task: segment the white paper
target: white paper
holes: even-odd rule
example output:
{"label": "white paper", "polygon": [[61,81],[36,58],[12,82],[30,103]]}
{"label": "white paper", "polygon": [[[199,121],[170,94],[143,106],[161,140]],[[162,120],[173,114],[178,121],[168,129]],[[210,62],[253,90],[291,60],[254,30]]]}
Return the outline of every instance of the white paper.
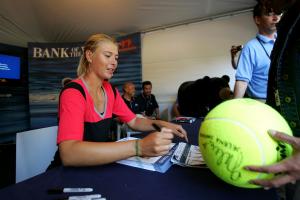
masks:
{"label": "white paper", "polygon": [[[150,157],[144,157],[134,156],[123,160],[117,161],[117,163],[126,165],[130,166],[144,169],[152,171],[156,171],[154,165],[162,156]],[[135,140],[139,138],[129,137],[128,137],[117,141],[118,142],[131,140]],[[170,146],[170,150],[175,144],[173,142]]]}

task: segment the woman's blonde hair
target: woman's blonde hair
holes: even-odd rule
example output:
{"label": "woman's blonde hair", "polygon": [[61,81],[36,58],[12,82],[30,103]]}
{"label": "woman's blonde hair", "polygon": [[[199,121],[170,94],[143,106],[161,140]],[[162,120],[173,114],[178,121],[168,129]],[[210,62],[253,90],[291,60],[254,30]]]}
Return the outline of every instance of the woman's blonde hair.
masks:
{"label": "woman's blonde hair", "polygon": [[89,68],[89,62],[87,59],[85,54],[87,50],[90,50],[93,54],[96,50],[98,46],[99,48],[100,43],[105,42],[111,42],[117,45],[117,43],[115,39],[105,34],[95,34],[91,36],[90,36],[86,42],[85,42],[82,56],[81,56],[79,64],[77,68],[77,73],[78,77],[83,75],[86,74]]}

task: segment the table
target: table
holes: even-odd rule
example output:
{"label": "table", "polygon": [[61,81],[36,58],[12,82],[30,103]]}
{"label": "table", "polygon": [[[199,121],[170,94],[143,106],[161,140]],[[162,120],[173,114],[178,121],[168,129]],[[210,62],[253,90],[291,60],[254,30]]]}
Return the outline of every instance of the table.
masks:
{"label": "table", "polygon": [[[51,188],[64,187],[90,187],[94,188],[94,193],[99,193],[109,200],[117,200],[121,199],[132,200],[138,199],[145,200],[161,199],[182,200],[186,199],[190,200],[195,199],[208,200],[212,200],[216,199],[221,200],[260,200],[279,199],[275,190],[251,189],[245,189],[232,186],[222,181],[211,173],[209,169],[186,168],[174,165],[167,172],[163,174],[113,163],[108,165],[93,167],[71,168],[73,167],[59,167],[32,178],[9,187],[0,190],[0,199],[7,199],[11,200],[16,199],[33,199],[53,200],[68,197],[64,194],[54,195],[49,195],[46,191]],[[201,121],[200,119],[191,125],[187,124],[183,125],[188,132],[190,140],[197,140],[198,131]]]}

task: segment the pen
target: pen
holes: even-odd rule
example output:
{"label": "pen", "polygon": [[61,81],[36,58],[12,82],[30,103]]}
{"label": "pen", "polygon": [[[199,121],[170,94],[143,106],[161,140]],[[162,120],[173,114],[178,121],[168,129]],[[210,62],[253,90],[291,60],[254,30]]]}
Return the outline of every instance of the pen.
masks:
{"label": "pen", "polygon": [[68,200],[86,200],[97,199],[101,198],[101,194],[93,194],[91,195],[76,196],[70,196],[69,195]]}
{"label": "pen", "polygon": [[50,189],[46,192],[48,192],[48,194],[54,194],[69,193],[87,192],[92,192],[93,190],[93,188],[52,188],[54,189]]}
{"label": "pen", "polygon": [[156,131],[161,132],[161,128],[157,125],[158,124],[152,123],[152,125],[155,129]]}
{"label": "pen", "polygon": [[64,193],[68,193],[81,192],[92,192],[93,190],[93,188],[64,188],[63,191]]}
{"label": "pen", "polygon": [[[161,132],[161,128],[157,125],[158,124],[152,123],[152,125],[155,129],[156,131]],[[188,142],[188,139],[186,135],[184,135],[185,140]]]}

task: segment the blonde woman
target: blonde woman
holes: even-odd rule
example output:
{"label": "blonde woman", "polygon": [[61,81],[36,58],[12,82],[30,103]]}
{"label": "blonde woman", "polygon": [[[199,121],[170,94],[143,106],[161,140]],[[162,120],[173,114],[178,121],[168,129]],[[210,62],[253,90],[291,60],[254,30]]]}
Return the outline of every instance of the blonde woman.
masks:
{"label": "blonde woman", "polygon": [[[112,88],[111,84],[107,80],[111,79],[117,67],[118,61],[118,44],[110,37],[103,34],[96,34],[89,37],[84,46],[84,51],[77,70],[78,78],[69,83],[67,87],[63,89],[60,96],[59,113],[59,122],[57,143],[59,150],[54,163],[66,166],[87,166],[100,165],[110,163],[136,155],[143,156],[159,156],[167,153],[174,135],[185,138],[187,138],[186,131],[179,125],[163,121],[137,118],[135,114],[131,112],[122,99],[118,91]],[[122,122],[127,123],[130,128],[140,131],[153,131],[161,127],[161,132],[155,131],[144,138],[140,140],[121,142],[111,142],[108,137],[109,129],[113,114],[117,115]],[[71,85],[77,85],[73,88]]]}

